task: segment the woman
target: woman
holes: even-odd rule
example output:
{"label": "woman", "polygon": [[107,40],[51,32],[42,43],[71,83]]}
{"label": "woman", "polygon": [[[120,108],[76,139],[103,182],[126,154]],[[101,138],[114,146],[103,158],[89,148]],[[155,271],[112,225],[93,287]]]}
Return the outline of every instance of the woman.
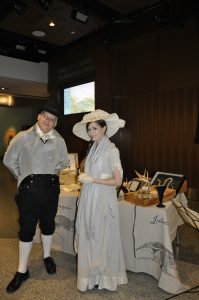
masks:
{"label": "woman", "polygon": [[73,128],[73,133],[82,139],[93,142],[85,163],[85,173],[81,173],[77,179],[83,184],[79,200],[76,224],[75,245],[75,249],[78,255],[78,269],[77,288],[82,292],[97,286],[100,290],[104,288],[113,291],[117,290],[117,284],[125,284],[128,282],[125,269],[123,254],[120,235],[118,209],[116,189],[122,182],[123,173],[118,150],[112,142],[108,139],[117,132],[120,127],[124,127],[125,122],[119,118],[117,114],[110,114],[101,110],[97,110],[85,115],[82,121],[76,124]]}

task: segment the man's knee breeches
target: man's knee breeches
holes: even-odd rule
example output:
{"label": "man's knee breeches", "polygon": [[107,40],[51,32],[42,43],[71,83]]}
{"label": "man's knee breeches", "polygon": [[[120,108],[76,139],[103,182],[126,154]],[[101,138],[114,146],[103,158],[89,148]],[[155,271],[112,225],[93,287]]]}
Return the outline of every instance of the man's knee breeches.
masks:
{"label": "man's knee breeches", "polygon": [[[27,242],[32,241],[35,233],[36,227],[39,221],[42,234],[47,235],[52,235],[55,229],[55,223],[54,219],[57,212],[59,192],[60,192],[59,184],[59,180],[56,175],[35,175],[26,177],[19,187],[17,196],[16,197],[16,202],[18,207],[19,213],[19,222],[20,226],[19,237],[21,241]],[[56,176],[52,179],[52,176]]]}

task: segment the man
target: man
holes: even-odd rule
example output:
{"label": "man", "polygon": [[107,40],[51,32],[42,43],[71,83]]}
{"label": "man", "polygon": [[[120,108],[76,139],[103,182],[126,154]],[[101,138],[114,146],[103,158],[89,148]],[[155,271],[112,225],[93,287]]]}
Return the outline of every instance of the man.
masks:
{"label": "man", "polygon": [[7,287],[6,292],[11,293],[19,289],[23,281],[27,280],[29,276],[28,261],[36,228],[38,221],[41,231],[41,236],[43,248],[44,265],[49,274],[54,274],[56,271],[56,266],[53,259],[50,254],[52,238],[55,228],[55,223],[54,219],[57,213],[58,201],[60,189],[58,172],[66,167],[68,159],[68,154],[66,145],[64,140],[55,129],[59,113],[58,106],[51,104],[46,104],[39,112],[36,124],[28,130],[19,132],[11,141],[4,156],[3,162],[15,177],[18,181],[17,190],[16,201],[19,213],[19,223],[20,227],[19,234],[19,261],[18,270],[13,278]]}

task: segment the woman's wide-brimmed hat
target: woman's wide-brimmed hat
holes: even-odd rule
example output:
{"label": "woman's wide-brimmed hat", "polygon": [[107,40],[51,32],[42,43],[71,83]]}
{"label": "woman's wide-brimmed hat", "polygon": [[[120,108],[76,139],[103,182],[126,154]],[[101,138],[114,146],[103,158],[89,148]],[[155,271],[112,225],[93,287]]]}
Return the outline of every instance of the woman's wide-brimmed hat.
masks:
{"label": "woman's wide-brimmed hat", "polygon": [[90,139],[87,132],[86,125],[87,123],[94,122],[99,120],[103,120],[106,122],[107,126],[106,136],[109,138],[115,134],[119,129],[119,128],[123,128],[125,125],[125,121],[121,119],[119,119],[118,115],[115,113],[110,114],[102,110],[98,109],[96,110],[91,112],[83,116],[83,117],[82,121],[74,125],[73,129],[73,133],[77,136],[87,141],[91,140]]}

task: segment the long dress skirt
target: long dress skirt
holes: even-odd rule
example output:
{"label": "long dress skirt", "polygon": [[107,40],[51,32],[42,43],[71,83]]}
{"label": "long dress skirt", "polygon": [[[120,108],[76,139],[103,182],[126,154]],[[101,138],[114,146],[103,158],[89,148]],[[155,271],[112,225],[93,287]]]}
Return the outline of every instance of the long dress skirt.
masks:
{"label": "long dress skirt", "polygon": [[96,284],[100,290],[104,288],[112,291],[116,291],[119,284],[125,284],[128,282],[125,268],[120,234],[118,206],[115,187],[96,184],[86,184],[83,188],[79,201],[76,223],[75,245],[77,253],[78,261],[77,288],[81,291],[85,291],[88,289],[92,289]]}

